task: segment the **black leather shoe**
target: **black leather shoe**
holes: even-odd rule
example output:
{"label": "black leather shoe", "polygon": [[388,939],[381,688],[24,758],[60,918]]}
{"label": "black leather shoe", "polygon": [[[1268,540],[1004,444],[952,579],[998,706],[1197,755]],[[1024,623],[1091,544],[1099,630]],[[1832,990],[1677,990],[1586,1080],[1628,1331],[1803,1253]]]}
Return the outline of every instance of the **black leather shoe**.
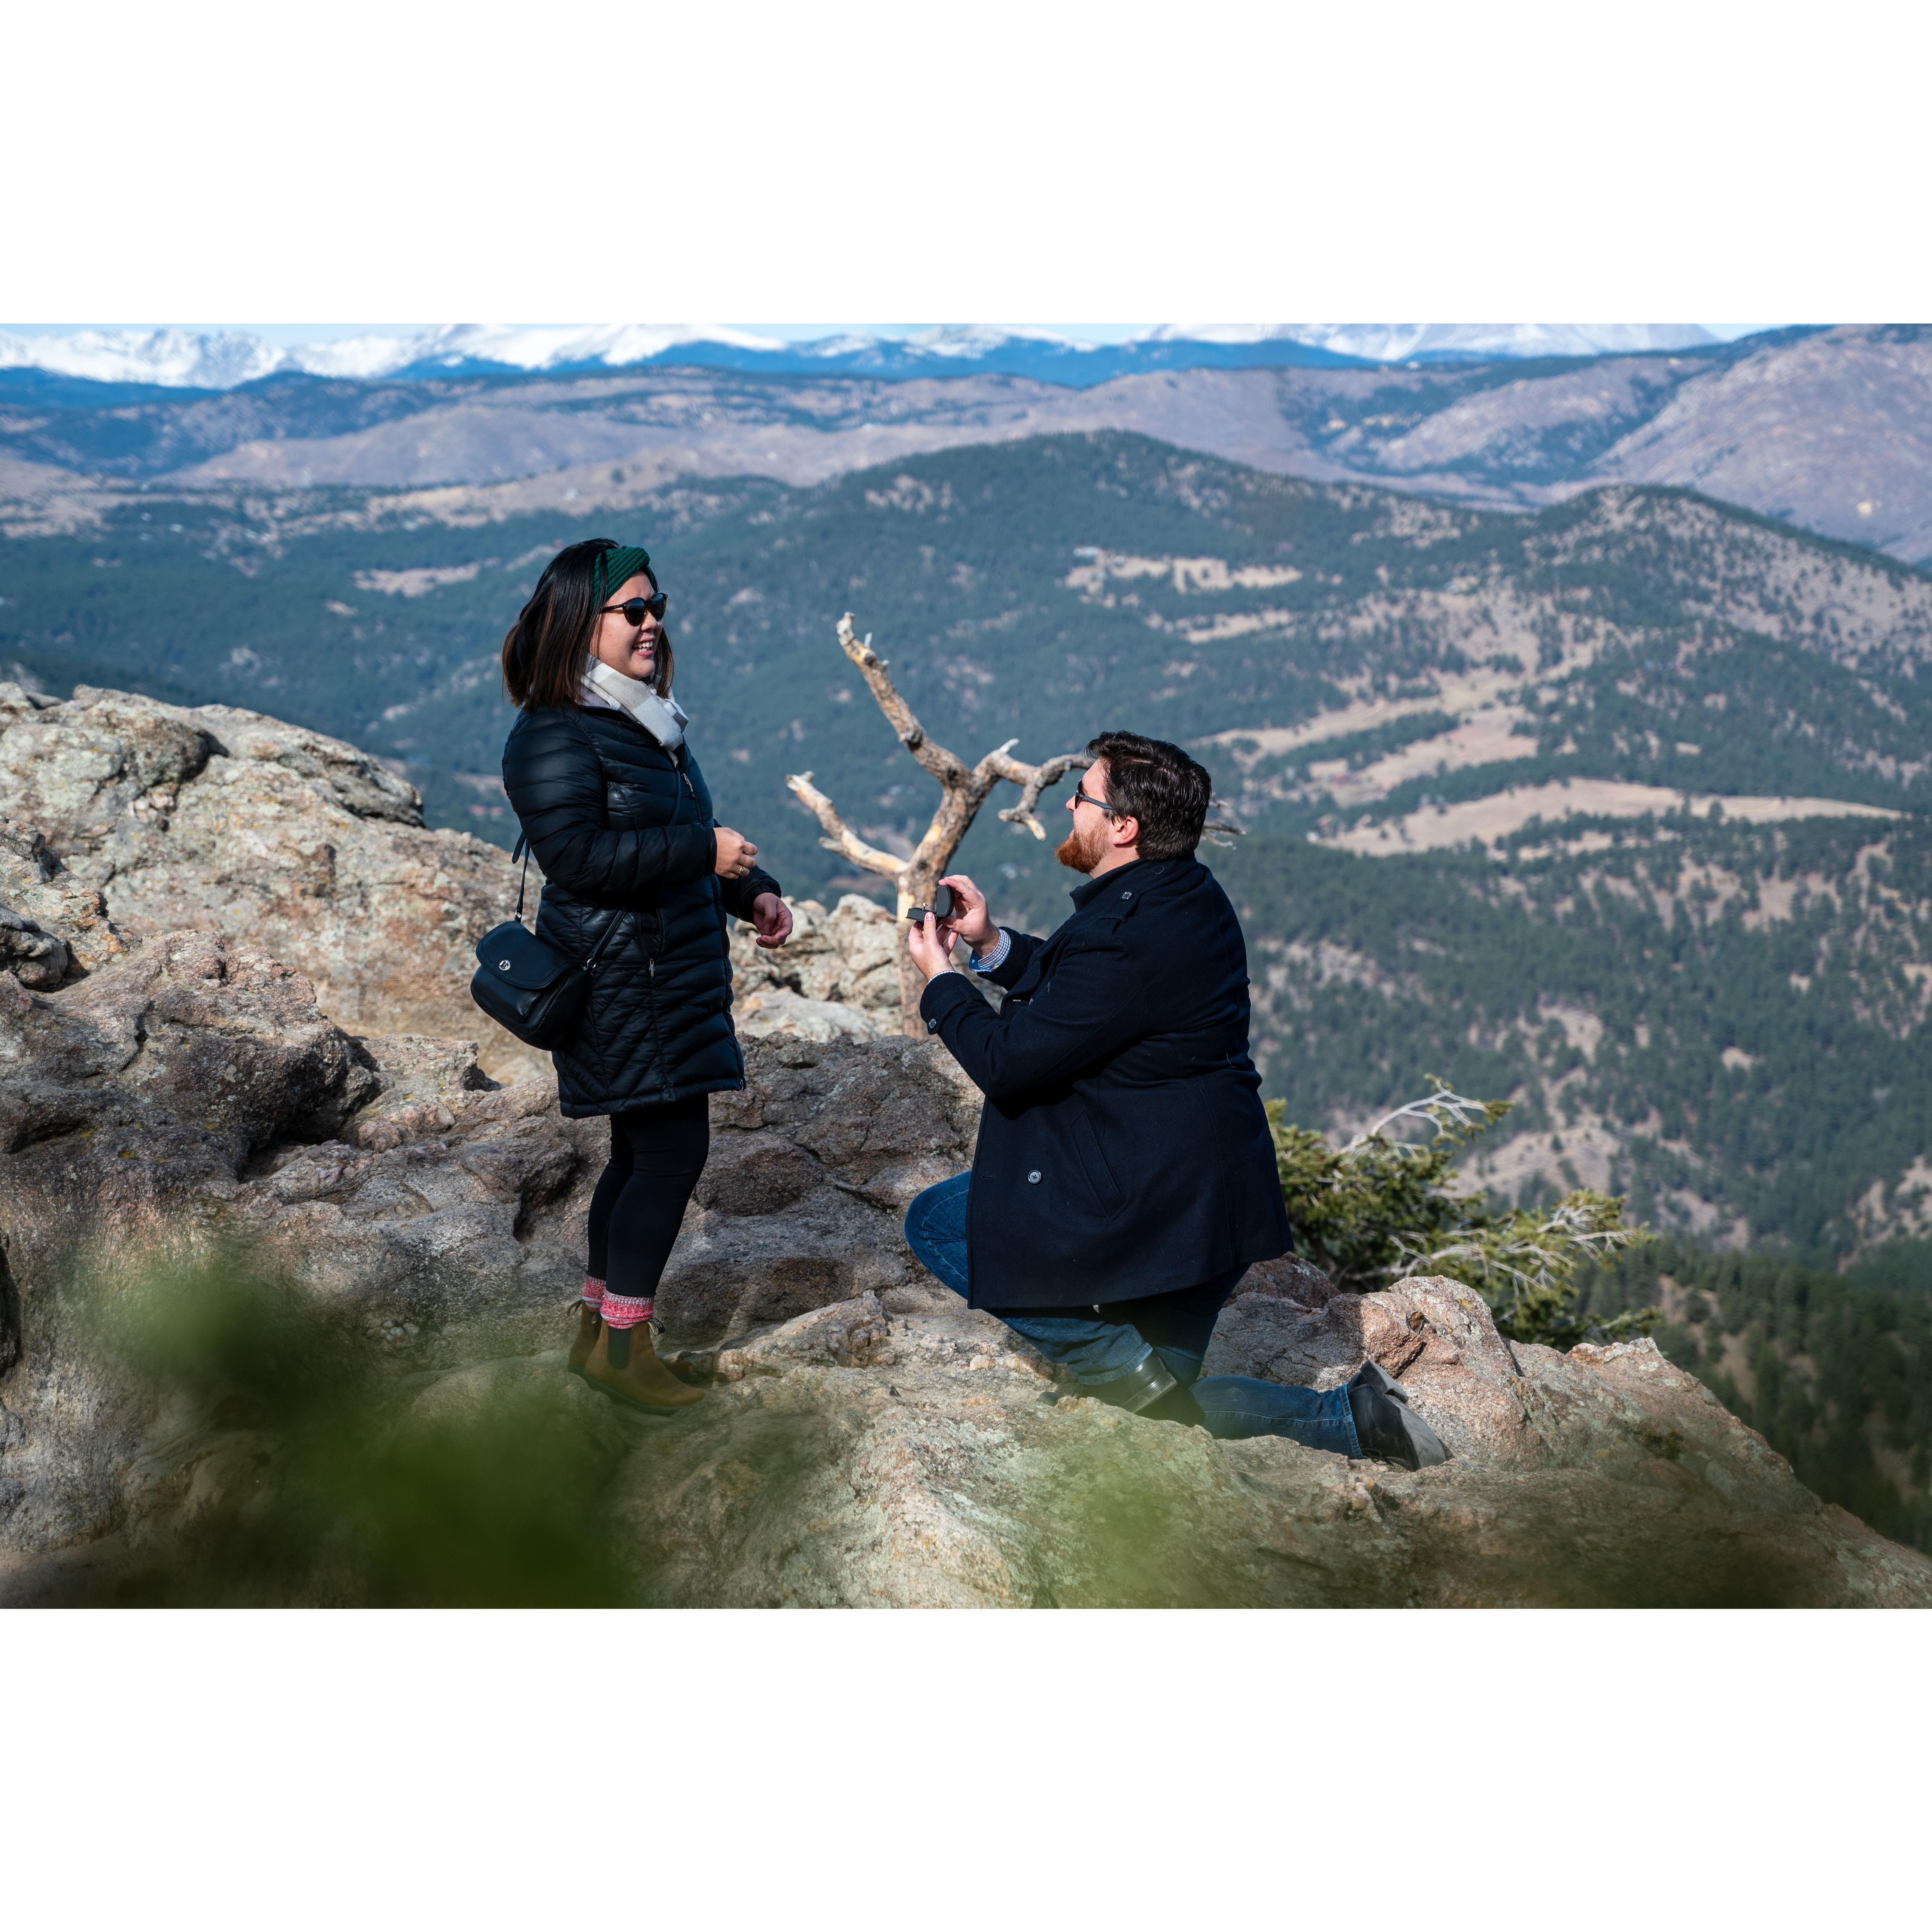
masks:
{"label": "black leather shoe", "polygon": [[1371,1359],[1367,1359],[1348,1384],[1350,1388],[1364,1384],[1376,1388],[1406,1406],[1409,1400],[1407,1390]]}
{"label": "black leather shoe", "polygon": [[1406,1393],[1374,1363],[1368,1362],[1348,1384],[1347,1392],[1358,1441],[1365,1457],[1389,1461],[1413,1470],[1438,1466],[1448,1460],[1448,1452],[1435,1432],[1408,1405]]}
{"label": "black leather shoe", "polygon": [[1192,1424],[1204,1422],[1204,1417],[1189,1390],[1169,1372],[1157,1352],[1151,1352],[1144,1361],[1126,1375],[1098,1385],[1082,1385],[1079,1394],[1152,1419]]}

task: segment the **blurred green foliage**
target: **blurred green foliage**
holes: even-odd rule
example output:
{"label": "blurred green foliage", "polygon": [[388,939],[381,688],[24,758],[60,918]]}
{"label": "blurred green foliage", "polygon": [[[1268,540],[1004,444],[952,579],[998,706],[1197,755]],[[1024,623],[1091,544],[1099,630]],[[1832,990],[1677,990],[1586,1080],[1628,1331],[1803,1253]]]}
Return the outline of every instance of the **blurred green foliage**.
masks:
{"label": "blurred green foliage", "polygon": [[130,1282],[82,1295],[79,1339],[131,1402],[166,1418],[146,1460],[150,1478],[186,1494],[160,1533],[141,1540],[134,1567],[115,1573],[112,1601],[175,1605],[574,1606],[630,1601],[633,1588],[600,1510],[604,1481],[632,1444],[606,1405],[560,1402],[554,1364],[544,1382],[483,1382],[473,1390],[430,1375],[399,1379],[356,1326],[246,1257],[230,1255],[158,1267]]}

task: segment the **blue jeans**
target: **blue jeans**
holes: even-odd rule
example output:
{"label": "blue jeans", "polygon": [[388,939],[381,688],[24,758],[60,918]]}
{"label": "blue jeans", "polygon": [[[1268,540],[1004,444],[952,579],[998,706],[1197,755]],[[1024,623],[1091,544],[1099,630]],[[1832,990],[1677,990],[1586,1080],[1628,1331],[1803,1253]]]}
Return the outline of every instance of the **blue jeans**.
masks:
{"label": "blue jeans", "polygon": [[[1361,1453],[1345,1388],[1323,1392],[1240,1376],[1201,1376],[1204,1355],[1218,1313],[1246,1269],[1237,1268],[1196,1286],[1156,1296],[1085,1308],[1002,1308],[988,1311],[1030,1342],[1047,1360],[1073,1371],[1083,1388],[1098,1388],[1127,1374],[1155,1353],[1177,1381],[1191,1388],[1211,1435],[1223,1439],[1280,1434],[1310,1448],[1359,1458]],[[904,1234],[915,1255],[937,1278],[963,1298],[968,1292],[968,1209],[970,1175],[961,1174],[925,1190],[914,1200],[905,1216]]]}

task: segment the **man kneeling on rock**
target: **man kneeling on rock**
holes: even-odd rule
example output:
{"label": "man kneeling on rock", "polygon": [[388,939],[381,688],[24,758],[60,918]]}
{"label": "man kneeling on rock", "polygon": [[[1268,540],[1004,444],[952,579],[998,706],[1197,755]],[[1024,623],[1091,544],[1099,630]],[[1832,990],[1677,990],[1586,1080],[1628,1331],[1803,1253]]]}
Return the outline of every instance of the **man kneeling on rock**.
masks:
{"label": "man kneeling on rock", "polygon": [[[934,1275],[1077,1376],[1082,1394],[1152,1418],[1204,1425],[1218,1438],[1281,1434],[1312,1448],[1420,1467],[1445,1460],[1440,1439],[1408,1407],[1405,1392],[1370,1361],[1346,1387],[1325,1391],[1200,1372],[1216,1316],[1250,1264],[1288,1252],[1292,1242],[1249,1042],[1250,1006],[1244,942],[1233,908],[1210,872],[1195,859],[1211,793],[1209,773],[1174,744],[1110,731],[1087,746],[1093,760],[1069,802],[1072,828],[1055,856],[1084,878],[1068,920],[1046,940],[994,926],[982,893],[964,876],[952,877],[952,912],[910,929],[910,952],[927,981],[920,1013],[986,1096],[972,1170],[920,1193],[906,1215],[908,1242]],[[956,939],[970,948],[970,966],[1005,990],[997,1012],[950,962]]]}

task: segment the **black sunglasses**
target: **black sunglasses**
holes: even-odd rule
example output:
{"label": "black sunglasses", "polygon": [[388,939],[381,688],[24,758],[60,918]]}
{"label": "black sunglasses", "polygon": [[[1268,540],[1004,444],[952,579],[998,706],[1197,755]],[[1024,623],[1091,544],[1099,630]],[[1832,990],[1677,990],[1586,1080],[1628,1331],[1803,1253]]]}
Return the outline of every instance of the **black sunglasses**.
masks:
{"label": "black sunglasses", "polygon": [[1094,798],[1084,793],[1084,790],[1077,784],[1073,799],[1076,802],[1083,802],[1094,806],[1110,817],[1120,815],[1115,809],[1104,802]]}
{"label": "black sunglasses", "polygon": [[646,614],[662,621],[668,604],[668,594],[660,591],[655,596],[649,598],[637,597],[631,598],[620,605],[602,607],[602,613],[621,614],[627,623],[640,628]]}

